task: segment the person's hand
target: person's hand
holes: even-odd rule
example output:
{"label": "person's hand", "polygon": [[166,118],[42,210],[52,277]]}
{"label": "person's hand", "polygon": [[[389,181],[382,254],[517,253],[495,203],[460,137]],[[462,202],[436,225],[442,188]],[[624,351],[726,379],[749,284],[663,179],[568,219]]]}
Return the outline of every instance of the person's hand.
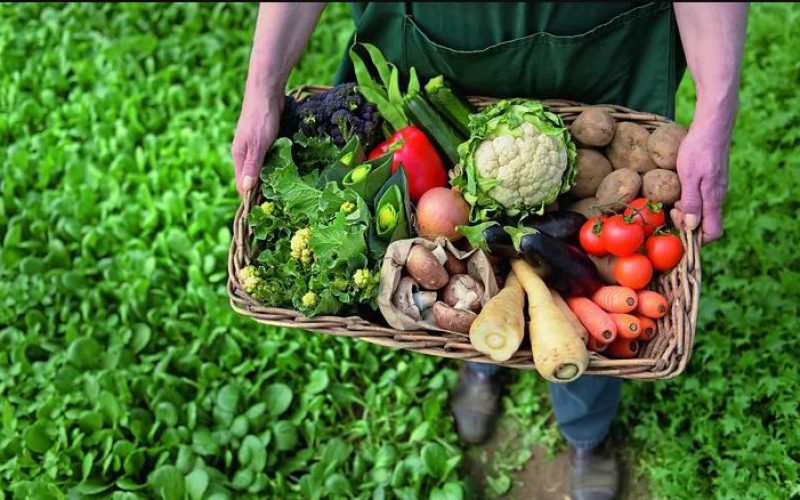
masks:
{"label": "person's hand", "polygon": [[679,149],[677,159],[677,169],[681,184],[681,199],[676,203],[671,215],[676,226],[689,228],[693,230],[701,226],[704,243],[718,239],[723,235],[722,208],[728,185],[728,156],[730,145],[730,134],[725,132],[718,132],[715,128],[695,122],[690,128]]}
{"label": "person's hand", "polygon": [[243,104],[232,144],[231,153],[233,158],[237,191],[243,197],[255,187],[263,161],[267,152],[278,134],[280,123],[280,117],[284,101],[282,93],[274,91],[260,91],[256,89],[248,88],[245,93]]}

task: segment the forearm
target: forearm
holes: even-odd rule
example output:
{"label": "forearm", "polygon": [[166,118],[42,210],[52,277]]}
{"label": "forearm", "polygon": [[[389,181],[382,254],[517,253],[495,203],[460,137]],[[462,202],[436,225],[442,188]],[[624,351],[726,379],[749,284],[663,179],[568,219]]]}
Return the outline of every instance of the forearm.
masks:
{"label": "forearm", "polygon": [[282,94],[292,68],[297,64],[326,3],[271,3],[265,2],[260,4],[250,59],[246,86],[248,91],[260,94],[272,92]]}
{"label": "forearm", "polygon": [[713,130],[720,140],[729,141],[738,107],[738,91],[749,3],[673,3],[674,9],[687,64],[696,86],[697,100],[693,126],[700,126]]}

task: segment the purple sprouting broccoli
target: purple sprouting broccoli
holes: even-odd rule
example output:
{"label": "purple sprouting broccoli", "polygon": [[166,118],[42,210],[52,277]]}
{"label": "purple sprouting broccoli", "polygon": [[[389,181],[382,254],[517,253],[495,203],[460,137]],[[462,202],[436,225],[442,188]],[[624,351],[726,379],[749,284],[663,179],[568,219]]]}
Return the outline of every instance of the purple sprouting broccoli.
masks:
{"label": "purple sprouting broccoli", "polygon": [[306,99],[297,104],[297,120],[300,130],[309,136],[329,136],[335,145],[341,147],[354,135],[358,135],[365,150],[369,150],[376,145],[381,136],[381,117],[375,106],[365,100],[361,94],[356,91],[354,83],[345,83],[332,88],[324,93]]}

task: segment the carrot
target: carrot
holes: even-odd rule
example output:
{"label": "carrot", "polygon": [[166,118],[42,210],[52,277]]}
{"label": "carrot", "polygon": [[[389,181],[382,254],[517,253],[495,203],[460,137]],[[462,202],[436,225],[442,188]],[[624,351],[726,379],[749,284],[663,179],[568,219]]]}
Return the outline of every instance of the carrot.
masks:
{"label": "carrot", "polygon": [[639,351],[639,345],[637,340],[619,337],[614,342],[610,343],[604,353],[610,357],[615,358],[620,358],[624,359],[636,357]]}
{"label": "carrot", "polygon": [[597,341],[594,337],[589,337],[588,344],[588,348],[592,351],[598,353],[602,352],[606,350],[609,344],[602,343]]}
{"label": "carrot", "polygon": [[554,302],[547,286],[542,279],[531,266],[521,259],[512,259],[511,264],[514,274],[526,291],[528,300],[528,309],[530,318],[529,331],[532,352],[535,368],[547,380],[558,383],[570,382],[581,376],[588,366],[589,358],[586,347],[567,319]]}
{"label": "carrot", "polygon": [[589,340],[589,334],[587,329],[586,329],[561,296],[557,291],[551,289],[550,292],[555,303],[564,315],[567,320],[572,324],[573,328],[583,341],[585,343]]}
{"label": "carrot", "polygon": [[601,343],[611,343],[617,336],[617,329],[616,324],[610,316],[595,303],[584,297],[573,297],[566,300],[568,305],[588,331],[591,336]]}
{"label": "carrot", "polygon": [[638,302],[637,311],[638,313],[653,319],[657,319],[666,315],[669,310],[669,303],[665,297],[657,292],[649,290],[640,290],[638,293]]}
{"label": "carrot", "polygon": [[614,313],[628,313],[634,311],[638,304],[638,300],[636,292],[628,287],[618,286],[604,286],[597,290],[592,296],[592,300],[607,312]]}
{"label": "carrot", "polygon": [[654,320],[643,315],[635,314],[635,315],[639,320],[641,324],[641,330],[637,340],[645,341],[653,340],[657,332],[657,326]]}
{"label": "carrot", "polygon": [[469,332],[470,341],[475,349],[487,355],[495,361],[505,361],[511,358],[518,349],[524,338],[524,316],[525,292],[517,278],[511,273],[506,280],[503,289],[488,301],[471,325]]}
{"label": "carrot", "polygon": [[636,317],[630,314],[618,313],[610,313],[611,318],[614,320],[617,326],[618,336],[628,339],[637,339],[642,329],[641,323]]}

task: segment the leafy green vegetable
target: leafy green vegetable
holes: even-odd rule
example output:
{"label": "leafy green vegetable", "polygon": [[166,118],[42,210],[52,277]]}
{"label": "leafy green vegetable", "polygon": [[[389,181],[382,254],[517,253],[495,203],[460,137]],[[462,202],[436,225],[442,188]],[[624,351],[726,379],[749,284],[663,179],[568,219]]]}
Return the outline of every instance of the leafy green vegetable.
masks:
{"label": "leafy green vegetable", "polygon": [[328,182],[321,191],[301,176],[291,156],[292,144],[288,138],[280,138],[274,143],[262,172],[263,192],[271,205],[267,214],[263,205],[253,208],[249,217],[256,239],[263,249],[257,257],[258,267],[249,266],[240,271],[240,279],[247,293],[266,305],[281,307],[291,307],[309,315],[336,314],[346,307],[366,303],[375,306],[377,286],[359,287],[352,281],[356,272],[364,269],[377,273],[381,262],[368,260],[367,236],[371,218],[370,209],[355,190],[339,188],[336,182]]}
{"label": "leafy green vegetable", "polygon": [[[349,48],[349,55],[353,64],[357,82],[357,89],[367,100],[375,105],[380,113],[390,125],[393,132],[405,127],[411,123],[404,110],[404,100],[406,96],[420,94],[420,84],[415,70],[409,71],[409,81],[405,95],[401,92],[399,70],[394,64],[387,61],[379,49],[372,44],[361,43]],[[379,81],[373,79],[367,66],[362,58],[357,52],[358,47],[363,47],[367,52],[378,75]]]}

